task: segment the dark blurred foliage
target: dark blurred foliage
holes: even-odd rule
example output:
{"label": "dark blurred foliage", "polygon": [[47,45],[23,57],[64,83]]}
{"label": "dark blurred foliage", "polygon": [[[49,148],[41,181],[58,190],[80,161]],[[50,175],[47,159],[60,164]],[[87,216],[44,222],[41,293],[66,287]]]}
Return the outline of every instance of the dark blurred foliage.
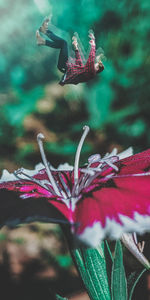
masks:
{"label": "dark blurred foliage", "polygon": [[6,227],[3,228],[0,234],[0,277],[1,295],[3,295],[3,299],[7,300],[11,298],[17,300],[21,299],[25,300],[29,299],[34,300],[38,299],[51,300],[56,300],[55,293],[63,295],[70,295],[74,293],[78,290],[82,290],[83,286],[82,282],[77,275],[75,268],[69,255],[66,243],[62,234],[58,227],[53,225],[34,223],[32,223],[24,228],[24,226],[11,230]]}
{"label": "dark blurred foliage", "polygon": [[[108,0],[71,0],[0,0],[0,25],[1,29],[0,44],[0,169],[6,168],[10,171],[22,166],[32,168],[41,160],[36,140],[37,133],[42,132],[45,136],[45,147],[48,159],[55,166],[67,161],[73,165],[76,148],[82,132],[82,127],[86,124],[90,126],[91,130],[84,145],[81,157],[81,163],[85,163],[88,155],[98,152],[102,154],[112,150],[115,146],[120,151],[132,145],[135,153],[150,147],[149,127],[150,123],[150,103],[149,99],[150,91],[150,60],[149,47],[150,29],[149,25],[150,15],[150,0]],[[88,30],[93,29],[95,33],[97,48],[102,47],[106,58],[104,62],[105,70],[92,81],[86,84],[73,85],[61,87],[58,83],[62,74],[56,68],[58,56],[58,51],[47,47],[40,47],[36,46],[35,31],[40,25],[45,15],[49,16],[52,13],[52,22],[51,29],[67,40],[71,46],[72,33],[77,32],[87,53],[89,48],[88,39]],[[34,288],[36,279],[23,280],[29,272],[24,270],[22,282],[29,282]],[[55,262],[55,269],[62,264],[61,254],[62,248]],[[42,251],[41,257],[48,260],[53,264],[49,253]],[[2,266],[5,270],[3,280],[10,278],[8,269]],[[24,299],[30,299],[28,294]],[[58,288],[57,284],[53,288]],[[10,287],[12,283],[10,279]],[[66,264],[68,259],[67,255]]]}

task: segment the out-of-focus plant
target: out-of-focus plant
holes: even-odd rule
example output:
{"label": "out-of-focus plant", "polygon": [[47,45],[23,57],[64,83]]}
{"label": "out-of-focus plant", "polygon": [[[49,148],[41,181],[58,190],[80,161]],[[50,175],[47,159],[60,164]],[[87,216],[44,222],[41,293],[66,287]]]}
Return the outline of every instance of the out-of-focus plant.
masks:
{"label": "out-of-focus plant", "polygon": [[[0,38],[1,47],[0,52],[0,102],[3,106],[3,113],[7,122],[2,134],[7,136],[9,125],[13,127],[14,136],[17,140],[17,148],[12,153],[13,159],[17,165],[21,158],[28,167],[31,162],[35,163],[33,152],[35,151],[34,142],[30,131],[24,125],[31,115],[43,123],[48,131],[52,131],[53,135],[58,135],[55,144],[55,149],[48,147],[47,152],[54,157],[55,164],[66,160],[67,155],[71,163],[73,149],[69,150],[72,140],[76,141],[83,122],[90,125],[92,132],[90,140],[90,147],[86,154],[86,158],[91,151],[95,152],[100,146],[102,153],[112,148],[115,143],[122,149],[132,144],[136,152],[147,148],[150,144],[148,132],[149,124],[149,56],[148,46],[149,42],[149,21],[150,5],[148,0],[129,2],[124,0],[119,3],[115,0],[107,2],[95,0],[91,1],[83,0],[77,6],[75,0],[71,1],[62,0],[54,1],[33,1],[19,2],[15,0],[12,8],[10,0],[0,2],[2,14],[1,21],[1,29],[3,33]],[[70,45],[73,31],[77,31],[86,51],[88,50],[87,33],[91,27],[95,33],[97,47],[102,46],[107,59],[104,63],[106,72],[97,77],[97,81],[92,81],[87,85],[81,85],[62,88],[57,84],[61,75],[56,69],[57,51],[43,47],[37,47],[35,41],[35,31],[40,26],[42,18],[52,12],[52,30],[67,39]],[[63,139],[64,152],[58,152]],[[22,147],[24,143],[29,144],[23,153]],[[31,133],[37,134],[34,127]],[[12,45],[8,52],[8,44]],[[35,158],[39,160],[36,153]],[[27,29],[22,31],[22,27]]]}

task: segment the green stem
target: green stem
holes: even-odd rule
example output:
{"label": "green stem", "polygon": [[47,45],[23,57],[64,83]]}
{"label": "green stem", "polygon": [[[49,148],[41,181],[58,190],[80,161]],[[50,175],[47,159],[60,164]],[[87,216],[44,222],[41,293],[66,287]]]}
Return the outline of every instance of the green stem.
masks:
{"label": "green stem", "polygon": [[79,274],[82,279],[83,282],[86,290],[91,300],[111,300],[109,285],[108,281],[106,265],[104,253],[104,246],[103,244],[96,249],[87,247],[84,245],[76,245],[72,239],[72,237],[69,233],[69,231],[67,231],[65,226],[63,226],[63,230],[67,239],[71,255],[75,264]]}

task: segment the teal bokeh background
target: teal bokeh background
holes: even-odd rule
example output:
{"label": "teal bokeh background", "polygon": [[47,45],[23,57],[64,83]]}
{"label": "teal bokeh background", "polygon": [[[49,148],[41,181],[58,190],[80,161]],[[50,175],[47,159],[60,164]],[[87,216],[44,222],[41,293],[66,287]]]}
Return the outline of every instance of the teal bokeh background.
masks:
{"label": "teal bokeh background", "polygon": [[[1,31],[0,38],[0,170],[7,169],[11,172],[20,167],[33,168],[41,159],[36,139],[37,133],[42,132],[45,136],[45,147],[48,159],[52,165],[57,166],[61,163],[66,162],[73,164],[76,148],[82,132],[82,128],[86,123],[91,129],[85,142],[81,156],[81,163],[85,163],[89,154],[110,152],[115,146],[120,151],[132,145],[135,153],[150,147],[149,127],[150,123],[150,71],[150,54],[149,50],[150,28],[149,24],[150,16],[150,0],[144,0],[21,0],[0,0],[0,27]],[[104,51],[106,59],[104,60],[105,70],[92,81],[85,84],[62,86],[57,85],[62,74],[56,68],[59,51],[45,47],[37,47],[35,33],[45,16],[52,15],[51,29],[66,39],[71,46],[71,38],[74,32],[78,33],[81,42],[87,53],[89,48],[88,30],[93,29],[95,33],[97,48],[101,47]],[[75,285],[74,270],[68,270],[72,265],[63,237],[60,240],[61,232],[56,233],[61,244],[57,245],[57,241],[52,242],[57,230],[52,227],[31,224],[31,227],[22,230],[18,235],[21,244],[24,230],[36,233],[37,239],[42,241],[41,236],[52,236],[52,240],[48,241],[48,249],[43,249],[40,259],[44,261],[46,268],[52,265],[59,275],[57,285],[52,279],[52,288],[65,295],[82,288],[78,280]],[[10,293],[12,298],[12,286],[9,281],[8,267],[9,261],[8,243],[14,243],[13,237],[6,227],[2,233],[1,240],[5,240],[7,246],[1,241],[0,249],[4,256],[4,264],[7,271],[5,275],[1,265],[1,286],[5,294]],[[16,294],[26,297],[25,291],[34,289],[35,283],[29,275],[31,268],[22,279],[22,285],[16,285]],[[45,299],[43,291],[38,281],[39,289],[35,298],[41,297],[39,291]],[[135,265],[127,252],[126,264]],[[36,245],[36,238],[32,235],[31,240]],[[49,281],[46,288],[49,297]],[[56,244],[58,250],[50,249]],[[21,255],[24,256],[23,248],[20,248]],[[65,267],[68,273],[60,268]],[[29,258],[24,261],[25,265]],[[14,254],[18,255],[16,249]],[[33,263],[33,273],[35,272]],[[71,280],[73,274],[72,286]]]}
{"label": "teal bokeh background", "polygon": [[[106,1],[92,0],[56,0],[32,0],[20,1],[0,0],[0,26],[1,30],[0,41],[0,154],[0,169],[8,168],[11,172],[14,168],[24,166],[32,168],[35,164],[41,160],[36,141],[36,135],[40,132],[44,133],[46,140],[45,146],[48,158],[54,166],[66,161],[73,164],[75,151],[81,134],[83,125],[86,124],[90,126],[91,130],[82,152],[81,163],[85,162],[88,155],[97,152],[102,154],[116,147],[120,150],[132,145],[135,152],[143,150],[150,146],[149,126],[150,122],[150,103],[149,99],[150,91],[149,83],[150,79],[149,71],[150,67],[149,42],[150,34],[149,22],[150,14],[150,4],[148,0],[139,1],[115,0]],[[62,87],[58,85],[61,74],[56,67],[58,55],[58,51],[47,47],[40,47],[36,46],[35,31],[40,25],[45,15],[52,15],[52,22],[51,29],[67,40],[71,46],[72,33],[77,32],[84,47],[88,52],[88,29],[94,29],[97,47],[102,47],[106,56],[104,72],[98,75],[96,79],[86,84],[73,85]]]}

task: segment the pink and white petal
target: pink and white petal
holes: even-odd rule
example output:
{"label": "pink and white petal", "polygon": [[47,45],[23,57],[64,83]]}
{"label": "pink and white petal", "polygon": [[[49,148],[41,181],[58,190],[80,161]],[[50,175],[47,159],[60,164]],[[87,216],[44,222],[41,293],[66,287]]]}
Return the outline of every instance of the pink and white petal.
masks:
{"label": "pink and white petal", "polygon": [[68,221],[69,223],[70,221],[70,224],[74,223],[73,218],[73,212],[64,201],[56,201],[52,199],[51,201],[49,198],[48,202],[54,206],[54,207],[58,209],[58,210]]}
{"label": "pink and white petal", "polygon": [[53,197],[53,194],[49,191],[45,189],[39,185],[33,182],[24,180],[16,180],[14,181],[0,182],[0,189],[4,189],[12,191],[20,192],[20,199],[23,194],[27,194],[25,195],[32,198],[34,197],[37,198],[42,197],[42,196],[47,198],[52,197]]}
{"label": "pink and white petal", "polygon": [[[83,196],[83,197],[78,204],[74,213],[74,222],[79,223],[76,233],[82,238],[89,240],[90,244],[92,244],[92,239],[95,247],[95,239],[98,243],[98,234],[99,236],[99,241],[104,238],[107,237],[111,239],[119,239],[124,232],[132,232],[143,233],[150,230],[150,176],[140,176],[136,177],[128,176],[130,177],[119,178],[115,178],[112,180],[110,180],[98,189],[88,194]],[[88,239],[88,233],[91,236]]]}
{"label": "pink and white petal", "polygon": [[119,169],[119,173],[120,175],[131,174],[142,173],[150,171],[150,149],[145,151],[134,155],[121,160],[116,164],[121,167]]}
{"label": "pink and white petal", "polygon": [[[19,178],[18,178],[13,174],[15,173],[11,173],[6,170],[5,168],[2,173],[2,175],[0,179],[0,182],[15,181],[19,180]],[[31,177],[33,176],[34,177],[37,173],[38,175],[39,170],[40,172],[42,168],[43,169],[44,167],[42,163],[40,163],[36,165],[34,170],[32,170],[21,168],[22,172],[25,172],[23,173]],[[26,176],[24,175],[20,175],[22,179],[26,179]]]}
{"label": "pink and white petal", "polygon": [[9,173],[5,168],[2,173],[2,175],[0,179],[0,183],[6,182],[9,181],[16,181],[17,180],[16,177],[13,173]]}
{"label": "pink and white petal", "polygon": [[27,199],[31,200],[34,199],[35,205],[35,209],[36,211],[37,199],[41,198],[45,198],[48,204],[51,208],[53,206],[63,216],[64,216],[65,220],[68,220],[68,222],[71,222],[72,218],[72,212],[61,198],[57,196],[52,194],[51,192],[37,184],[31,181],[19,180],[15,180],[17,181],[12,181],[4,182],[0,183],[0,191],[3,190],[9,191],[14,192],[16,193],[16,197],[19,199],[22,204],[23,207],[24,203],[23,201]]}
{"label": "pink and white petal", "polygon": [[48,203],[46,198],[40,197],[42,198],[33,199],[35,198],[20,199],[20,193],[19,193],[5,189],[0,189],[0,228],[4,225],[15,226],[19,224],[28,223],[35,221],[52,223],[69,224],[67,220],[52,204]]}
{"label": "pink and white petal", "polygon": [[133,155],[133,149],[134,148],[130,147],[125,150],[119,153],[117,153],[117,155],[119,158],[119,160],[126,158],[132,155]]}

